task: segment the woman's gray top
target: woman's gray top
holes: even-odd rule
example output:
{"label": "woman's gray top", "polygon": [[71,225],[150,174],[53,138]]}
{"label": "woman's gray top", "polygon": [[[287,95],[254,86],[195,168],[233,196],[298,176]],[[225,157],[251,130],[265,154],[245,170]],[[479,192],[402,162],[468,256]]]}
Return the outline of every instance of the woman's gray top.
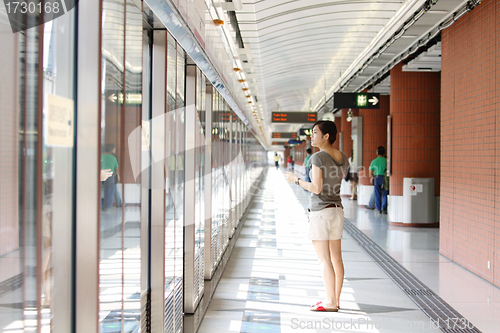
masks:
{"label": "woman's gray top", "polygon": [[[318,194],[311,193],[308,210],[313,211],[318,211],[325,208],[331,204],[336,204],[342,206],[340,194],[341,181],[342,181],[344,174],[349,165],[348,158],[344,152],[341,152],[342,156],[342,161],[335,161],[327,152],[319,151],[312,155],[309,161],[312,165],[319,167],[322,171],[323,181],[322,191]],[[312,171],[310,174],[312,180]]]}

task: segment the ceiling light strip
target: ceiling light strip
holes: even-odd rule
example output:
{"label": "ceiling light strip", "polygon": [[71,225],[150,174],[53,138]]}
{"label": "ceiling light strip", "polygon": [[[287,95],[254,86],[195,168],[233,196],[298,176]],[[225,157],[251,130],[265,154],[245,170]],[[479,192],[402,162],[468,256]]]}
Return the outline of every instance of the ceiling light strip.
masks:
{"label": "ceiling light strip", "polygon": [[[330,89],[326,95],[331,95],[333,99],[333,93],[339,90],[339,88],[342,84],[342,81],[348,79],[355,74],[350,74],[357,68],[362,67],[361,62],[362,64],[363,59],[366,59],[375,47],[381,43],[384,36],[394,29],[398,22],[405,17],[408,13],[414,6],[418,5],[419,1],[417,0],[413,0],[407,2],[385,26],[375,37],[370,43],[364,50],[348,68],[344,73]],[[321,109],[328,101],[323,98],[315,105],[314,109],[316,110]],[[324,101],[322,105],[323,99]]]}
{"label": "ceiling light strip", "polygon": [[[421,47],[425,45],[432,40],[443,30],[449,27],[461,17],[472,10],[480,4],[481,0],[470,0],[459,9],[453,13],[450,17],[446,18],[429,32],[413,44],[405,51],[396,57],[388,64],[376,73],[371,76],[368,80],[355,90],[357,91],[361,91],[376,84],[382,77],[395,66],[410,55],[414,53]],[[346,86],[350,83],[348,82]]]}
{"label": "ceiling light strip", "polygon": [[161,22],[173,36],[190,57],[224,98],[228,104],[252,133],[262,146],[267,150],[267,148],[264,142],[265,138],[262,138],[253,127],[243,112],[244,108],[240,106],[234,94],[229,90],[217,69],[200,43],[194,35],[187,23],[171,0],[146,0],[148,5]]}
{"label": "ceiling light strip", "polygon": [[[479,0],[467,0],[461,7],[448,17],[446,17],[434,28],[428,33],[417,41],[406,50],[396,57],[382,69],[373,75],[360,86],[355,91],[361,91],[371,86],[378,80],[385,76],[385,74],[402,60],[415,52],[421,47],[438,35],[442,31],[450,26],[462,16],[477,7],[482,2]],[[331,96],[320,105],[321,100],[315,108],[318,111],[324,108],[328,102],[333,99],[333,92],[340,91],[346,87],[357,77],[376,59],[397,39],[402,37],[405,31],[413,25],[418,20],[415,18],[421,18],[425,12],[429,11],[433,5],[439,0],[427,0],[425,4],[416,12],[414,16],[405,22],[400,29],[363,64],[357,72],[352,75],[344,84],[337,85],[338,89],[332,89]]]}
{"label": "ceiling light strip", "polygon": [[425,12],[426,12],[432,8],[432,6],[436,4],[438,0],[427,0],[414,14],[411,18],[407,20],[397,32],[382,46],[366,61],[365,61],[364,65],[345,82],[341,84],[339,90],[341,90],[349,85],[366,67],[381,55],[389,47],[398,39],[402,37],[408,28],[409,28],[423,16]]}

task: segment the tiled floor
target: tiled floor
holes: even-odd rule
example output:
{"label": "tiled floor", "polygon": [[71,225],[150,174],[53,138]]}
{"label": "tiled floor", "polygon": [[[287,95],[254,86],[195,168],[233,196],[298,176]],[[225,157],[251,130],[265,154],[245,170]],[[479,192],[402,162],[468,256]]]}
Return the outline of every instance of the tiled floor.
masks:
{"label": "tiled floor", "polygon": [[[309,311],[309,306],[324,297],[320,271],[311,242],[306,238],[307,222],[304,207],[309,199],[307,193],[294,185],[290,186],[284,179],[281,172],[271,168],[268,173],[260,191],[251,205],[244,226],[200,327],[199,333],[228,332],[439,332],[431,321],[399,287],[371,260],[345,230],[342,241],[345,275],[340,305],[342,309],[337,313],[314,313]],[[389,227],[385,215],[357,207],[356,202],[344,200],[345,217],[361,230],[436,293],[484,332],[500,332],[500,290],[439,255],[439,229],[415,229]]]}

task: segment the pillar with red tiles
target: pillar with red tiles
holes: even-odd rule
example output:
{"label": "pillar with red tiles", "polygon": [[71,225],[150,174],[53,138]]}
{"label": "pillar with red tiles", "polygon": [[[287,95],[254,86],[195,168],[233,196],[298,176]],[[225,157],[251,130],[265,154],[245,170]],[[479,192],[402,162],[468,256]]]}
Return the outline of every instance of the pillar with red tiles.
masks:
{"label": "pillar with red tiles", "polygon": [[335,117],[335,124],[337,128],[337,135],[336,140],[333,145],[333,148],[338,150],[340,149],[339,144],[339,135],[341,128],[341,117]]}
{"label": "pillar with red tiles", "polygon": [[391,163],[392,173],[390,179],[390,195],[403,196],[403,178],[407,177],[424,178],[435,178],[435,195],[439,197],[440,185],[440,85],[441,81],[439,72],[402,72],[403,63],[399,63],[391,70],[390,113],[392,117],[392,158]]}
{"label": "pillar with red tiles", "polygon": [[[351,152],[353,147],[353,142],[351,137],[352,129],[352,123],[347,121],[347,117],[348,109],[342,109],[341,112],[341,123],[339,133],[342,133],[343,147],[340,147],[343,152],[349,157],[351,156]],[[359,115],[358,109],[351,109],[354,117]],[[340,140],[340,135],[339,138]]]}
{"label": "pillar with red tiles", "polygon": [[380,109],[359,109],[359,116],[363,118],[363,169],[359,171],[359,185],[371,185],[369,178],[369,167],[372,160],[377,157],[376,152],[377,147],[382,146],[387,147],[387,117],[390,112],[390,95],[380,95]]}

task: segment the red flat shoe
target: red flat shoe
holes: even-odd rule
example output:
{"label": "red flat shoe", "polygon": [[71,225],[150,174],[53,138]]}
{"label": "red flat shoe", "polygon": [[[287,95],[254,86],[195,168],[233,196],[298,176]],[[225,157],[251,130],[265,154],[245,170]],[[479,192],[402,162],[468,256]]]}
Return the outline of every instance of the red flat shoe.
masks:
{"label": "red flat shoe", "polygon": [[338,307],[333,309],[327,308],[324,307],[320,301],[319,304],[317,304],[309,309],[311,310],[309,311],[320,312],[338,312]]}

